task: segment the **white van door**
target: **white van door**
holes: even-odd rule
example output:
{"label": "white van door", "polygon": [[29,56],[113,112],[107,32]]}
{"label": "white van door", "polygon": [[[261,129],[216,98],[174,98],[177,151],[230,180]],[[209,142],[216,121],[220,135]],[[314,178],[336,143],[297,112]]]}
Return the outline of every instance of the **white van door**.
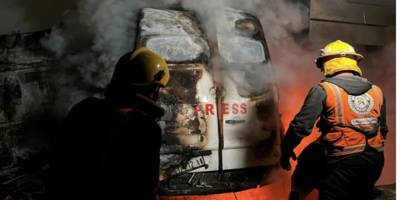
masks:
{"label": "white van door", "polygon": [[277,107],[278,100],[276,87],[274,84],[272,68],[261,25],[257,19],[249,14],[230,9],[225,11],[224,26],[219,26],[218,33],[219,66],[222,83],[221,90],[222,99],[221,110],[223,137],[223,151],[222,156],[223,162],[223,169],[235,169],[266,165],[276,164],[279,158],[279,147],[277,142],[280,138],[279,118]]}

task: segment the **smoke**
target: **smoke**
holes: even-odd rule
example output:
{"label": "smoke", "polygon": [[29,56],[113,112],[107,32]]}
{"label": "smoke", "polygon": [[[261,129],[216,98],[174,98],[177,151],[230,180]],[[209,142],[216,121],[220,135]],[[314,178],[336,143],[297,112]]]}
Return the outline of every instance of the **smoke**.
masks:
{"label": "smoke", "polygon": [[65,50],[66,46],[66,41],[63,35],[62,36],[63,33],[61,29],[57,27],[54,27],[52,30],[52,34],[47,37],[46,39],[41,41],[42,46],[51,51],[58,57],[62,56]]}
{"label": "smoke", "polygon": [[[54,27],[50,35],[42,41],[43,45],[52,51],[61,61],[56,73],[56,82],[61,86],[59,99],[63,102],[63,106],[69,107],[85,96],[94,95],[100,95],[106,86],[110,79],[114,65],[119,57],[128,51],[134,49],[135,45],[137,18],[138,10],[143,7],[164,8],[179,4],[182,8],[194,11],[199,18],[211,40],[217,41],[215,37],[218,27],[224,27],[221,15],[224,7],[230,7],[248,11],[257,16],[262,24],[267,42],[276,80],[278,84],[280,93],[280,109],[286,129],[289,122],[300,108],[309,88],[318,83],[323,77],[319,70],[315,68],[314,59],[319,54],[320,44],[309,43],[304,32],[308,27],[308,7],[299,1],[251,0],[157,0],[148,1],[132,0],[84,0],[77,3],[77,9],[68,13],[62,25]],[[377,67],[365,70],[367,77],[371,76],[373,80],[379,75],[391,78],[383,80],[383,88],[388,100],[388,107],[394,107],[394,96],[390,96],[393,92],[394,75],[393,59],[383,58],[373,62],[375,66],[382,66],[382,60],[387,60],[387,69],[393,70],[387,72]],[[248,83],[248,78],[256,83],[260,82],[254,78],[263,78],[261,73],[248,73],[257,75],[250,78],[242,73],[234,75],[236,82]],[[393,53],[394,45],[389,46],[376,54],[381,57]],[[394,123],[394,112],[390,112],[389,122]],[[251,85],[242,84],[250,89]],[[375,82],[382,82],[377,77]]]}
{"label": "smoke", "polygon": [[[190,0],[181,0],[181,4],[183,8],[188,10],[192,10],[196,12],[205,28],[207,33],[213,37],[217,31],[216,27],[220,24],[224,22],[221,22],[222,14],[223,9],[227,6],[229,6],[229,2],[225,0],[220,1],[206,0],[202,1]],[[216,38],[209,38],[211,39],[215,41],[216,41]]]}
{"label": "smoke", "polygon": [[[307,43],[303,33],[308,27],[308,10],[307,6],[297,1],[290,1],[257,0],[247,1],[243,0],[205,1],[198,1],[192,0],[183,2],[184,8],[195,10],[200,17],[203,24],[206,24],[208,34],[212,34],[216,32],[215,24],[225,27],[221,12],[225,6],[248,11],[258,17],[263,27],[274,71],[274,80],[278,83],[280,94],[280,111],[286,129],[290,120],[299,109],[308,90],[311,86],[319,82],[322,77],[318,69],[314,67],[313,60],[318,53],[320,48]],[[250,68],[245,72],[230,68],[228,70],[235,81],[237,86],[244,88],[248,92],[250,80],[255,84],[252,85],[260,86],[269,76],[270,71],[254,71],[252,72]],[[280,174],[280,181],[285,180],[281,188],[285,194],[289,193],[290,187],[288,174]],[[239,66],[243,70],[245,66]]]}
{"label": "smoke", "polygon": [[163,3],[155,1],[103,0],[99,1],[95,0],[86,0],[77,2],[76,10],[69,10],[66,14],[62,24],[53,27],[51,33],[46,37],[41,40],[41,44],[59,58],[60,62],[59,66],[53,72],[54,81],[58,87],[57,107],[61,110],[66,110],[83,98],[87,96],[101,96],[111,77],[114,65],[120,56],[133,49],[135,45],[137,17],[139,9],[145,7],[161,7],[174,4],[173,0],[166,1]]}
{"label": "smoke", "polygon": [[[222,11],[228,7],[247,11],[257,16],[262,24],[270,52],[272,63],[276,71],[272,78],[281,85],[291,85],[297,82],[305,82],[297,75],[304,71],[310,76],[305,80],[318,80],[318,70],[312,69],[315,52],[307,49],[303,46],[301,40],[296,41],[295,36],[300,35],[308,28],[308,10],[307,6],[297,1],[272,1],[252,0],[248,1],[244,0],[227,0],[217,1],[207,0],[203,1],[189,0],[184,0],[181,5],[186,9],[193,10],[199,16],[203,25],[205,25],[208,37],[215,41],[218,40],[220,51],[223,56],[225,50],[233,51],[237,50],[241,51],[231,53],[235,59],[236,63],[240,62],[241,57],[246,58],[246,56],[254,60],[254,55],[248,48],[235,41],[237,38],[227,36],[233,30],[219,30],[222,28],[231,26],[224,16]],[[264,70],[266,66],[247,67],[242,64],[239,68],[234,69],[231,65],[228,69],[228,73],[239,85],[243,86],[243,91],[248,91],[253,90],[256,92],[263,88],[263,85],[271,81],[269,76],[272,72]],[[216,31],[229,33],[215,38]],[[227,44],[223,41],[228,40],[230,45],[225,48],[220,44]],[[236,43],[237,47],[232,47]],[[249,84],[250,81],[255,84]]]}
{"label": "smoke", "polygon": [[[72,10],[67,13],[66,18],[62,24],[53,28],[51,33],[41,43],[60,58],[60,64],[54,72],[55,81],[58,88],[57,107],[63,112],[84,97],[94,95],[101,95],[110,79],[114,65],[120,56],[133,49],[135,45],[137,19],[138,9],[145,7],[161,8],[179,4],[185,9],[193,11],[199,18],[210,40],[217,41],[215,37],[219,27],[227,27],[222,16],[222,11],[227,7],[245,10],[257,16],[262,24],[267,42],[272,63],[277,75],[275,79],[282,85],[288,88],[298,83],[310,82],[317,79],[298,75],[303,73],[312,76],[314,71],[319,75],[317,70],[310,70],[315,52],[306,50],[294,36],[301,33],[307,26],[307,7],[301,3],[285,1],[264,0],[223,0],[219,1],[207,0],[188,0],[142,1],[136,0],[132,1],[124,0],[84,0],[77,3],[77,10]],[[247,71],[238,71],[230,73],[238,85],[243,85],[246,92],[254,86],[259,86],[271,72],[267,71],[251,71],[250,67]],[[281,104],[286,105],[286,109],[294,110],[287,105],[300,106],[298,101],[293,101],[293,93],[289,94],[287,89],[283,87],[281,97]],[[303,95],[304,91],[298,91]]]}
{"label": "smoke", "polygon": [[135,8],[140,7],[139,0],[138,2],[132,1],[121,1],[111,0],[99,2],[92,0],[86,0],[88,1],[83,1],[78,4],[78,8],[80,8],[80,18],[85,26],[90,30],[92,35],[94,36],[91,48],[94,51],[99,53],[97,60],[105,66],[112,66],[118,58],[120,56],[127,51],[131,50],[133,47],[135,35],[134,31],[135,25]]}
{"label": "smoke", "polygon": [[[76,102],[83,97],[70,92],[75,88],[81,94],[88,94],[101,95],[101,90],[105,88],[110,79],[114,65],[119,57],[128,51],[134,49],[136,34],[137,17],[139,9],[145,7],[166,8],[170,6],[179,4],[184,9],[194,11],[199,17],[209,36],[215,36],[216,27],[225,27],[221,11],[228,7],[246,10],[258,16],[263,25],[270,50],[271,57],[283,53],[280,49],[290,49],[294,51],[299,48],[293,48],[294,41],[292,34],[301,32],[307,25],[306,13],[308,9],[303,4],[284,1],[268,1],[254,0],[250,1],[240,0],[228,0],[216,1],[206,0],[202,1],[190,0],[155,0],[151,1],[107,0],[98,1],[92,0],[86,0],[77,2],[77,10],[69,10],[61,25],[53,27],[50,35],[42,40],[42,45],[53,52],[61,61],[60,65],[56,72],[56,82],[64,88],[69,87],[66,92],[60,91],[60,99],[73,99],[68,104]],[[246,73],[233,73],[237,82],[248,83],[244,79],[249,80],[249,74],[258,75],[250,78],[255,85],[264,82],[258,72],[250,71]],[[295,75],[290,68],[280,67],[275,67],[278,71],[278,80],[295,80]],[[285,52],[286,55],[299,55],[299,52]],[[247,84],[246,88],[251,88],[252,84]],[[264,74],[271,72],[260,71]],[[274,50],[279,48],[278,53]]]}

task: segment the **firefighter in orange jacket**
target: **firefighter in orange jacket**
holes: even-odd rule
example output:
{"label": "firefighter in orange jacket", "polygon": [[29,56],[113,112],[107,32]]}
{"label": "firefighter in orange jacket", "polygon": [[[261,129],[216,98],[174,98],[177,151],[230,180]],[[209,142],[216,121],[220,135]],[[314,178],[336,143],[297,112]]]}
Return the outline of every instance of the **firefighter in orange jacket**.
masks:
{"label": "firefighter in orange jacket", "polygon": [[300,111],[291,122],[283,141],[282,148],[281,166],[286,170],[290,170],[289,158],[296,159],[293,150],[303,138],[311,133],[315,122],[318,118],[317,126],[322,134],[316,141],[305,148],[299,157],[297,166],[292,176],[292,190],[289,199],[298,199],[314,188],[319,189],[319,199],[336,199],[340,200],[351,199],[372,199],[374,195],[373,188],[381,173],[384,164],[383,145],[388,129],[386,123],[385,99],[380,88],[361,76],[362,72],[357,63],[364,57],[356,53],[351,44],[338,40],[328,44],[321,50],[321,54],[316,60],[316,65],[324,74],[326,79],[321,82],[310,90]]}

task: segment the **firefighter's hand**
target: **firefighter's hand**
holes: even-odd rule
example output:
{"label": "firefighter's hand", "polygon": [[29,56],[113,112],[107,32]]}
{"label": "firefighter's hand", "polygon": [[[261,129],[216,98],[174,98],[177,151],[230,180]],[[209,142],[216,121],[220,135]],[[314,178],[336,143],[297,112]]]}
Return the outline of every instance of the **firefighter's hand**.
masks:
{"label": "firefighter's hand", "polygon": [[290,160],[291,157],[294,160],[298,159],[297,158],[294,152],[292,151],[290,152],[283,152],[280,160],[280,164],[282,168],[288,171],[292,170],[291,169]]}

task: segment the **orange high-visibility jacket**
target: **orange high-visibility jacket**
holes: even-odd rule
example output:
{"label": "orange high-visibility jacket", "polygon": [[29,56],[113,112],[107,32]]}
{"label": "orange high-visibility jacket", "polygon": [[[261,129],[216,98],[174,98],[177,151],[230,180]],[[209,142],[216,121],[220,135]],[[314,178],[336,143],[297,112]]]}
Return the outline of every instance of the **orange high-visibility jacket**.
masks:
{"label": "orange high-visibility jacket", "polygon": [[322,133],[321,137],[322,143],[327,145],[328,155],[334,156],[345,155],[364,151],[367,144],[379,151],[383,150],[384,139],[382,135],[379,131],[379,119],[381,112],[381,107],[383,103],[383,95],[381,89],[377,86],[373,85],[372,88],[363,94],[356,96],[350,95],[342,88],[330,82],[322,82],[320,84],[327,94],[324,106],[325,114],[322,115],[320,120],[323,120],[322,126],[328,126],[326,127],[320,127]]}

